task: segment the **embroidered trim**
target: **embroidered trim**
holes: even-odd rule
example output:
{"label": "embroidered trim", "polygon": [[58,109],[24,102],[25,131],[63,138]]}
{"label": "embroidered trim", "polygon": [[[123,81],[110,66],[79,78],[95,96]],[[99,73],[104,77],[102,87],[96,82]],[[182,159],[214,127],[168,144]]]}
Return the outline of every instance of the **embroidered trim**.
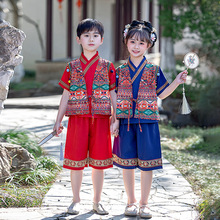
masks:
{"label": "embroidered trim", "polygon": [[63,166],[64,165],[71,167],[85,167],[86,164],[88,164],[88,158],[85,159],[80,161],[75,161],[68,159],[64,158]]}
{"label": "embroidered trim", "polygon": [[111,158],[104,160],[97,160],[90,158],[89,159],[89,164],[97,167],[105,167],[111,165],[113,165],[113,159]]}
{"label": "embroidered trim", "polygon": [[90,62],[84,70],[83,72],[84,74],[85,75],[89,69],[100,57],[98,56]]}
{"label": "embroidered trim", "polygon": [[84,64],[88,63],[86,61],[82,56],[81,54],[80,59]]}
{"label": "embroidered trim", "polygon": [[134,73],[135,69],[131,63],[130,64],[130,59],[128,59],[128,62],[127,62],[129,66],[132,70]]}
{"label": "embroidered trim", "polygon": [[138,165],[143,168],[148,168],[160,166],[162,165],[162,160],[161,158],[152,160],[141,160],[137,158],[127,159],[123,159],[118,157],[117,155],[113,154],[113,161],[120,165],[128,167],[131,166],[138,166]]}
{"label": "embroidered trim", "polygon": [[69,90],[70,86],[65,83],[64,82],[60,80],[59,83]]}
{"label": "embroidered trim", "polygon": [[120,165],[125,166],[137,166],[138,164],[138,160],[137,158],[127,159],[123,159],[118,157],[117,155],[113,154],[113,161]]}
{"label": "embroidered trim", "polygon": [[109,86],[109,90],[115,89],[114,88],[116,85],[116,83],[113,83],[113,84]]}
{"label": "embroidered trim", "polygon": [[148,168],[160,166],[162,165],[162,160],[160,157],[159,159],[149,160],[142,160],[138,159],[138,165],[143,168]]}
{"label": "embroidered trim", "polygon": [[147,60],[144,61],[144,62],[138,70],[134,76],[131,80],[132,84],[133,84],[133,83],[140,73],[147,63]]}
{"label": "embroidered trim", "polygon": [[92,165],[98,167],[104,167],[109,166],[113,164],[113,159],[111,158],[104,160],[96,160],[91,158],[87,158],[83,160],[79,161],[76,161],[64,158],[64,160],[63,165],[71,167],[80,168],[84,167],[89,164],[90,165]]}
{"label": "embroidered trim", "polygon": [[168,80],[164,85],[157,90],[155,91],[158,93],[165,88],[168,83]]}

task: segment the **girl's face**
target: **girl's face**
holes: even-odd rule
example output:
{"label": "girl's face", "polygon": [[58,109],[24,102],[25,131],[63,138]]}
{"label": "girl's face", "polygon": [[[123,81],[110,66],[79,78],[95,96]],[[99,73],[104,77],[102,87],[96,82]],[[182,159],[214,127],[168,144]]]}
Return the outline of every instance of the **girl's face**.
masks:
{"label": "girl's face", "polygon": [[147,50],[150,46],[150,44],[148,42],[142,41],[134,36],[134,37],[128,39],[127,42],[127,47],[131,58],[142,58],[146,52]]}

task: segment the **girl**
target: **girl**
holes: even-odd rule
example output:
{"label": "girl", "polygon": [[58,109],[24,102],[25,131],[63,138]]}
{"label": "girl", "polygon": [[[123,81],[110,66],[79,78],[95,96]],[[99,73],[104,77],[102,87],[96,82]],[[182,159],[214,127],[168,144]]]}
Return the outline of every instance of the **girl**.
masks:
{"label": "girl", "polygon": [[132,23],[125,26],[124,35],[124,42],[126,45],[130,56],[127,62],[117,68],[116,73],[117,109],[116,112],[118,121],[117,119],[113,125],[112,129],[114,136],[120,135],[114,140],[113,155],[113,161],[114,165],[123,168],[123,179],[128,200],[125,210],[125,215],[134,216],[138,215],[138,208],[134,190],[135,181],[134,174],[134,169],[138,167],[141,171],[141,197],[139,203],[139,214],[141,218],[151,218],[152,216],[148,207],[148,199],[150,192],[152,181],[152,170],[158,169],[162,168],[161,150],[159,128],[158,129],[159,113],[157,103],[157,97],[163,99],[170,95],[179,85],[186,81],[187,71],[179,73],[174,81],[169,85],[162,72],[159,66],[153,64],[146,60],[144,56],[146,52],[149,48],[153,47],[157,39],[157,36],[153,27],[149,22],[141,21],[132,21]]}

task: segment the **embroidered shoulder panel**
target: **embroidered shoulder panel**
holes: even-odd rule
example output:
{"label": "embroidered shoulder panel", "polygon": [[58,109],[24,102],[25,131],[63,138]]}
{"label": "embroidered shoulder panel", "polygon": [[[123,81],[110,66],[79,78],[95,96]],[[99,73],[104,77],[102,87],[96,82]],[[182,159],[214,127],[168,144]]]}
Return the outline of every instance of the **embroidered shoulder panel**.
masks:
{"label": "embroidered shoulder panel", "polygon": [[[139,86],[138,97],[136,101],[136,107],[134,115],[135,118],[147,119],[152,120],[159,120],[159,113],[157,104],[156,85],[156,77],[158,70],[158,66],[152,64],[147,62],[143,72]],[[125,63],[118,68],[118,76],[119,78],[118,82],[117,105],[117,109],[116,113],[118,118],[127,118],[131,117],[132,113],[133,98],[132,89],[132,84],[129,69],[127,63]]]}
{"label": "embroidered shoulder panel", "polygon": [[[66,115],[83,114],[89,114],[89,102],[87,94],[86,84],[84,76],[84,72],[82,70],[80,60],[76,59],[69,63],[69,67],[71,72],[70,83],[70,96],[67,109]],[[92,102],[92,114],[96,114],[109,115],[111,114],[111,108],[109,88],[109,82],[108,67],[110,66],[110,62],[100,58],[94,75],[93,84],[93,90],[91,98]]]}

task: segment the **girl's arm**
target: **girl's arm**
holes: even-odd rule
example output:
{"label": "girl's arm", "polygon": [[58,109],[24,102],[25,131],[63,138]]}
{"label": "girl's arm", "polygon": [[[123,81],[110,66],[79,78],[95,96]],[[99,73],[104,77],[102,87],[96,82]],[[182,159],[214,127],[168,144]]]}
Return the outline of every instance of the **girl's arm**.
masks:
{"label": "girl's arm", "polygon": [[185,83],[186,79],[188,73],[187,70],[184,71],[178,74],[174,81],[158,96],[160,99],[164,99],[170,95],[171,94],[172,94],[175,89],[181,84]]}
{"label": "girl's arm", "polygon": [[66,111],[67,105],[69,98],[69,91],[65,89],[64,89],[60,102],[59,109],[58,111],[56,120],[53,130],[56,130],[58,136],[62,131],[63,127],[61,123]]}

